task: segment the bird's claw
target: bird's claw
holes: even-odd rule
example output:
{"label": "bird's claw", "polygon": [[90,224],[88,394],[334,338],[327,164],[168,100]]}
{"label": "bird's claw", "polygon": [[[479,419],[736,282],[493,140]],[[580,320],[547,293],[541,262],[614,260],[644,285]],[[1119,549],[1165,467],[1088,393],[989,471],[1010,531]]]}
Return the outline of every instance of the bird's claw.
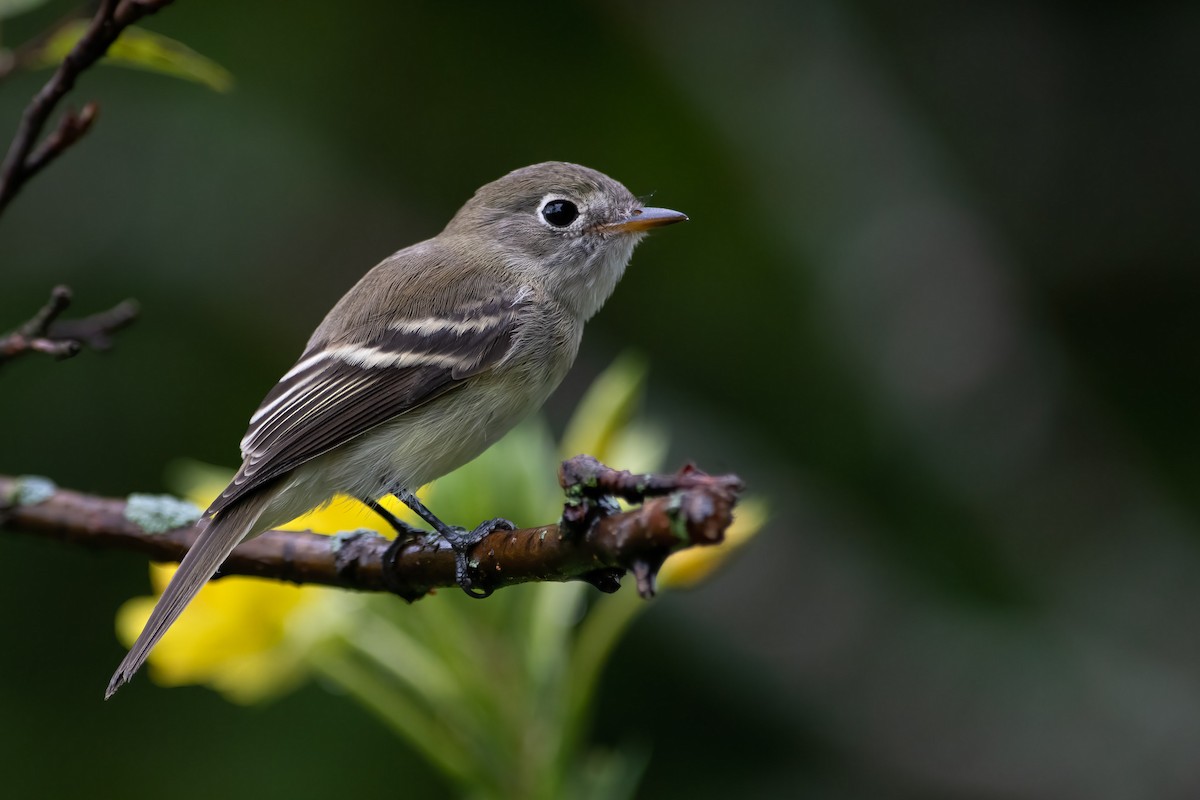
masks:
{"label": "bird's claw", "polygon": [[470,532],[455,526],[441,533],[455,553],[455,581],[467,595],[477,599],[483,599],[491,595],[494,590],[471,576],[470,551],[481,541],[496,530],[513,530],[517,527],[509,519],[497,518],[482,523]]}

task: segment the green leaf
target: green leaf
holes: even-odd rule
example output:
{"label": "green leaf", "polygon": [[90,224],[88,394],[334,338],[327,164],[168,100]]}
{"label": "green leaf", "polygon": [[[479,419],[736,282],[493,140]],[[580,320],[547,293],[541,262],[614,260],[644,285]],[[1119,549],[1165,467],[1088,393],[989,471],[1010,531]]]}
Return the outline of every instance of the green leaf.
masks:
{"label": "green leaf", "polygon": [[0,0],[0,19],[7,19],[29,11],[37,7],[45,4],[49,0]]}
{"label": "green leaf", "polygon": [[[221,66],[177,41],[138,27],[126,28],[109,50],[103,62],[155,72],[200,83],[220,92],[228,91],[233,85],[233,76]],[[89,22],[81,19],[69,22],[55,31],[29,60],[29,66],[33,68],[54,66],[62,61],[87,30]],[[13,0],[0,0],[1,4]]]}
{"label": "green leaf", "polygon": [[648,366],[644,358],[631,352],[626,352],[619,357],[595,380],[578,405],[564,433],[561,451],[564,456],[587,453],[606,463],[612,458],[611,447],[629,423],[640,403],[648,372]]}

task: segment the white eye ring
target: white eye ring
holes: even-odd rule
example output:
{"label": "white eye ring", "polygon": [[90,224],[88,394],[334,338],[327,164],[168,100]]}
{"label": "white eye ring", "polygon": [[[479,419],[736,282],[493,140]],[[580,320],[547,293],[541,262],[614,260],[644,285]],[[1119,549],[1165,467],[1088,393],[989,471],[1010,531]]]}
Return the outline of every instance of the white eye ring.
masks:
{"label": "white eye ring", "polygon": [[556,195],[546,195],[539,206],[538,217],[541,222],[551,228],[561,230],[571,227],[581,215],[578,205],[572,200]]}

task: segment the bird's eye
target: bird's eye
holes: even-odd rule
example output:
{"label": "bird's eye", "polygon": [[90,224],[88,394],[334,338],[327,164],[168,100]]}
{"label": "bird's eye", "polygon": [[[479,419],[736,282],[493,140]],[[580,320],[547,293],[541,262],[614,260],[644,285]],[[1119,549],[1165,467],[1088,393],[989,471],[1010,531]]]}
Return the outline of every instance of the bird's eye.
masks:
{"label": "bird's eye", "polygon": [[546,222],[555,227],[567,227],[578,217],[579,211],[575,204],[567,200],[558,199],[547,202],[543,207],[541,213]]}

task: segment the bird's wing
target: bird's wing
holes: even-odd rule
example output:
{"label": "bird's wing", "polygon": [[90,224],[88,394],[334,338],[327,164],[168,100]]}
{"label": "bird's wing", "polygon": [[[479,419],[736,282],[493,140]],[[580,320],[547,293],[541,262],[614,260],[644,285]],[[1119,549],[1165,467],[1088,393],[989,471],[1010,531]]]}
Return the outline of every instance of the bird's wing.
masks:
{"label": "bird's wing", "polygon": [[427,402],[500,362],[510,351],[516,336],[518,312],[527,301],[528,291],[524,288],[461,307],[454,312],[421,318],[395,319],[365,341],[351,344],[330,343],[307,351],[292,369],[281,378],[256,411],[241,445],[244,463],[227,488],[208,510],[209,515],[218,513],[248,493],[385,422]]}

